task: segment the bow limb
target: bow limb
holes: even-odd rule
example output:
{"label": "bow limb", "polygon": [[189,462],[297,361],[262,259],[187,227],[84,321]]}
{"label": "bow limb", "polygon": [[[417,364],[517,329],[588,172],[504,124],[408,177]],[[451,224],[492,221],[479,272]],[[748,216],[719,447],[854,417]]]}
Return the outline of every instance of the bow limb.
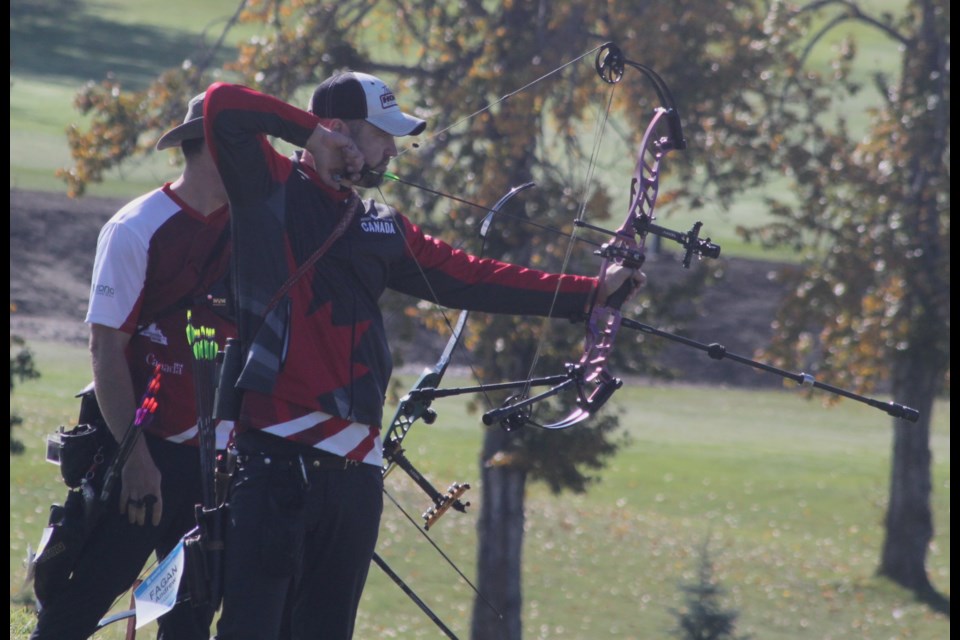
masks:
{"label": "bow limb", "polygon": [[400,401],[395,414],[383,438],[385,467],[382,475],[386,476],[397,462],[396,457],[402,452],[401,445],[409,430],[417,420],[422,419],[430,425],[435,421],[436,413],[430,406],[431,402],[412,392],[427,388],[434,388],[438,387],[444,375],[454,351],[458,345],[466,323],[468,311],[461,311],[448,342],[436,364],[424,370],[409,392]]}

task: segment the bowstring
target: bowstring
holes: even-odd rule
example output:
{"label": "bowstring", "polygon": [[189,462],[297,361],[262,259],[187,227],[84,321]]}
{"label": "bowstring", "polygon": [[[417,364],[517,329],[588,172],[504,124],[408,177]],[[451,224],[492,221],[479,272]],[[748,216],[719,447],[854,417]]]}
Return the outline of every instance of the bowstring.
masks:
{"label": "bowstring", "polygon": [[[458,120],[446,127],[424,138],[424,142],[428,142],[467,121],[489,110],[508,99],[524,91],[551,76],[578,62],[588,56],[601,49],[605,45],[600,45],[563,64],[533,80],[520,88],[503,95],[492,103]],[[412,146],[399,151],[397,157],[399,157],[417,146]]]}
{"label": "bowstring", "polygon": [[[433,139],[469,120],[489,110],[513,96],[524,91],[600,50],[604,45],[595,47],[542,75],[521,87],[502,96],[492,103],[460,119],[423,139],[425,142]],[[605,109],[596,123],[593,145],[577,218],[581,219],[585,212],[588,192],[594,177],[603,135],[611,108],[613,95],[611,88],[610,98]],[[444,323],[452,334],[454,330],[453,324],[439,302],[438,297],[418,260],[413,260]],[[467,364],[475,380],[477,380],[487,406],[492,407],[493,403],[477,370],[473,359],[467,355]],[[568,242],[564,260],[562,264],[561,274],[565,273],[572,254],[579,228],[574,224]],[[543,337],[538,343],[527,378],[531,378],[538,362],[543,345]],[[560,290],[560,284],[558,281],[547,316],[543,319],[545,326],[556,306]],[[376,188],[384,204],[391,208],[379,185]],[[420,145],[416,144],[399,151],[397,158]],[[406,244],[407,239],[397,226],[396,219],[391,220]],[[529,393],[530,386],[529,381],[523,390],[524,395]],[[485,246],[486,237],[482,239]]]}

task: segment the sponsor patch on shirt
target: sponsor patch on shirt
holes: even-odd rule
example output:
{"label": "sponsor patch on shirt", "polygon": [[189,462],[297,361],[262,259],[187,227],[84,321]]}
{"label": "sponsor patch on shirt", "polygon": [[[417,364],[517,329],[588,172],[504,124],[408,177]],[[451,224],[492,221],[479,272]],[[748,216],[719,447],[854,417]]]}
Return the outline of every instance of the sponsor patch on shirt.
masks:
{"label": "sponsor patch on shirt", "polygon": [[110,298],[114,297],[116,293],[115,288],[109,285],[105,284],[95,284],[93,287],[93,294],[97,296],[110,297]]}
{"label": "sponsor patch on shirt", "polygon": [[151,323],[150,325],[140,331],[139,334],[157,344],[168,345],[168,339],[158,327],[155,323]]}
{"label": "sponsor patch on shirt", "polygon": [[153,352],[146,355],[145,361],[151,368],[159,366],[161,372],[167,374],[175,375],[179,376],[184,374],[185,370],[185,364],[178,362],[173,362],[169,363],[161,361]]}

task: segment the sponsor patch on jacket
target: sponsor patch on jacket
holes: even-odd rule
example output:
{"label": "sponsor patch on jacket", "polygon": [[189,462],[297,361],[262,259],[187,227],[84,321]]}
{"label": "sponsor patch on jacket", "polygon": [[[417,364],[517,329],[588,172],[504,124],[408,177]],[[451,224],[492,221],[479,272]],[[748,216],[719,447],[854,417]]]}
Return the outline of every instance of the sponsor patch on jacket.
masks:
{"label": "sponsor patch on jacket", "polygon": [[146,354],[145,360],[148,365],[153,368],[159,366],[161,372],[167,374],[175,375],[179,376],[185,374],[185,364],[178,362],[164,362],[153,353]]}

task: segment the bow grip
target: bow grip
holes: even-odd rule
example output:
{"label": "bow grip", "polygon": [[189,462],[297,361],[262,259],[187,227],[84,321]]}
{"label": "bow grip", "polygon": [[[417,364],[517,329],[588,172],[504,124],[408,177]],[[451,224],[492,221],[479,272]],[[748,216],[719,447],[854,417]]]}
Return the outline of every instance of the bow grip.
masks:
{"label": "bow grip", "polygon": [[[616,261],[623,267],[636,270],[640,269],[645,261],[645,255],[642,248],[634,248],[610,243],[606,243],[598,250],[594,254],[607,260]],[[632,278],[628,278],[618,289],[608,296],[603,306],[617,310],[619,309],[633,290]]]}
{"label": "bow grip", "polygon": [[624,281],[618,289],[609,295],[604,305],[606,307],[614,309],[619,311],[621,307],[628,297],[635,290],[635,284],[632,277]]}

